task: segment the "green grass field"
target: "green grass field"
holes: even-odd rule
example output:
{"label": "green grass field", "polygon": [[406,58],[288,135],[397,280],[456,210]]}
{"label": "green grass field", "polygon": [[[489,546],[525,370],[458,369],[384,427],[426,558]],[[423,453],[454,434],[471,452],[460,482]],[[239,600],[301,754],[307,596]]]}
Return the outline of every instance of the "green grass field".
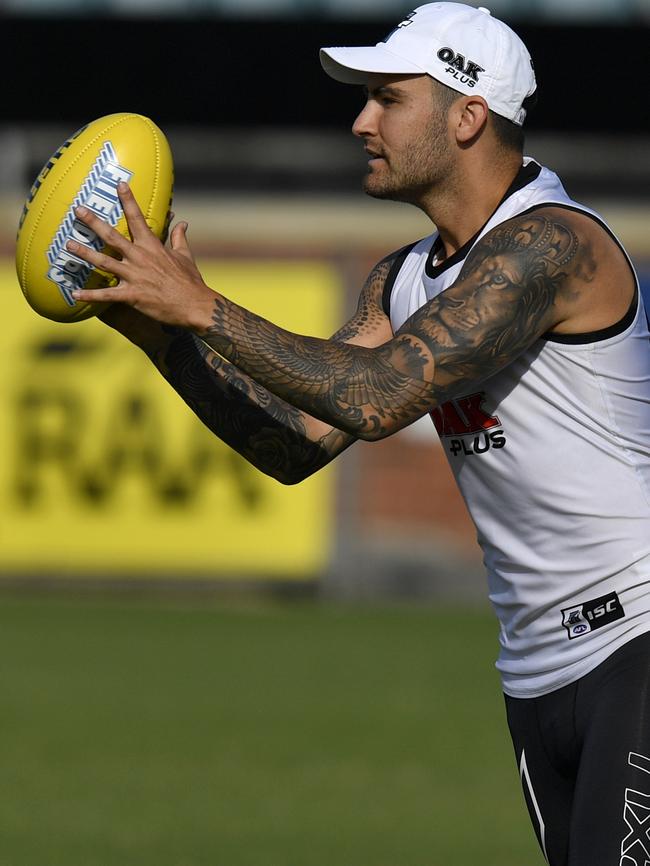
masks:
{"label": "green grass field", "polygon": [[493,662],[497,630],[489,612],[415,607],[361,608],[299,603],[290,604],[139,601],[5,596],[0,597],[1,706],[0,711],[0,863],[4,866],[447,866],[540,866],[541,862],[524,809]]}

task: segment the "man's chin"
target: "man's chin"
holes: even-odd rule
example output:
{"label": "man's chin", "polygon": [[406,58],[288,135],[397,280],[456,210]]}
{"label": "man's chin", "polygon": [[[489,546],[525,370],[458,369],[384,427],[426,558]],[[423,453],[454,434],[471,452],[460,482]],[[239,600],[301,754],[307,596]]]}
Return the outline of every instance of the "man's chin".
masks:
{"label": "man's chin", "polygon": [[411,204],[419,206],[423,192],[426,192],[426,186],[422,185],[412,185],[414,186],[391,184],[388,180],[372,173],[368,173],[364,178],[363,183],[363,191],[369,196],[377,199],[388,200]]}
{"label": "man's chin", "polygon": [[373,173],[369,173],[364,177],[363,184],[363,191],[368,195],[374,198],[381,199],[395,200],[398,191],[390,185]]}

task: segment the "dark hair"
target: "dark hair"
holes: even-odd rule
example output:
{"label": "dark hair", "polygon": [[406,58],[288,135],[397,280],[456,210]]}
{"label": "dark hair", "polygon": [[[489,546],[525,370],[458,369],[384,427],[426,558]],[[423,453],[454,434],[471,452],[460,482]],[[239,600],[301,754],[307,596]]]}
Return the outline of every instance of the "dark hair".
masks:
{"label": "dark hair", "polygon": [[[525,140],[525,135],[522,127],[490,110],[489,114],[493,131],[497,141],[503,149],[523,153]],[[456,100],[463,94],[432,78],[433,88],[437,95],[438,103],[443,110],[447,111]],[[533,107],[536,101],[536,93],[524,100],[523,107],[528,110]]]}
{"label": "dark hair", "polygon": [[463,95],[458,91],[432,77],[431,76],[432,89],[441,108],[446,112],[456,100]]}
{"label": "dark hair", "polygon": [[494,133],[499,145],[504,149],[523,153],[525,140],[525,136],[523,127],[492,111],[489,112]]}

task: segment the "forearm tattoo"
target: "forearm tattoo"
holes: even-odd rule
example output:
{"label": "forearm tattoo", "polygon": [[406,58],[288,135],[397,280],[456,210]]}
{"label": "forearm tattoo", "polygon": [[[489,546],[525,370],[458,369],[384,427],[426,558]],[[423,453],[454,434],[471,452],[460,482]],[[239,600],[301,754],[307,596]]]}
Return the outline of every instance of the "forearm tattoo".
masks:
{"label": "forearm tattoo", "polygon": [[[355,440],[354,436],[334,428],[316,439],[309,436],[306,426],[308,418],[307,414],[277,397],[233,365],[216,354],[199,339],[180,328],[161,326],[167,338],[163,343],[156,339],[150,357],[173,387],[208,428],[260,470],[286,483],[299,481],[321,468]],[[363,287],[356,312],[347,324],[333,335],[332,340],[338,342],[356,338],[369,340],[386,322],[381,306],[383,286],[392,261],[390,257],[374,268]]]}
{"label": "forearm tattoo", "polygon": [[373,268],[364,285],[359,298],[357,309],[351,320],[335,333],[331,339],[337,342],[347,342],[360,339],[372,339],[377,332],[385,328],[386,316],[382,308],[383,290],[392,264],[395,258],[395,253],[380,262]]}
{"label": "forearm tattoo", "polygon": [[334,428],[316,441],[311,441],[306,434],[304,413],[283,401],[253,381],[231,364],[217,356],[196,337],[179,329],[175,329],[169,342],[152,359],[164,376],[194,412],[210,430],[259,469],[285,483],[295,483],[321,468],[352,441],[351,437]]}
{"label": "forearm tattoo", "polygon": [[385,345],[370,349],[293,334],[221,297],[215,299],[212,325],[202,336],[213,349],[283,400],[353,435],[368,439],[382,438],[423,415],[440,403],[470,390],[513,360],[553,324],[552,309],[560,292],[570,297],[571,276],[596,267],[588,251],[583,250],[570,223],[571,215],[550,218],[539,211],[510,221],[494,229],[473,248],[455,285],[419,309]]}

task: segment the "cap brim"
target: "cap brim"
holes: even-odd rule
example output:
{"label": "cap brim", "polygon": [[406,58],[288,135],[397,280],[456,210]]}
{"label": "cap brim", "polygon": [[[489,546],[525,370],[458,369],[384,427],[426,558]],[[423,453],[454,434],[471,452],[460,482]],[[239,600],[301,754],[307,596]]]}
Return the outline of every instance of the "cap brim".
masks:
{"label": "cap brim", "polygon": [[370,47],[329,47],[320,49],[320,61],[324,70],[329,76],[338,81],[351,84],[365,84],[370,74],[424,74],[425,71],[406,60],[379,46]]}

